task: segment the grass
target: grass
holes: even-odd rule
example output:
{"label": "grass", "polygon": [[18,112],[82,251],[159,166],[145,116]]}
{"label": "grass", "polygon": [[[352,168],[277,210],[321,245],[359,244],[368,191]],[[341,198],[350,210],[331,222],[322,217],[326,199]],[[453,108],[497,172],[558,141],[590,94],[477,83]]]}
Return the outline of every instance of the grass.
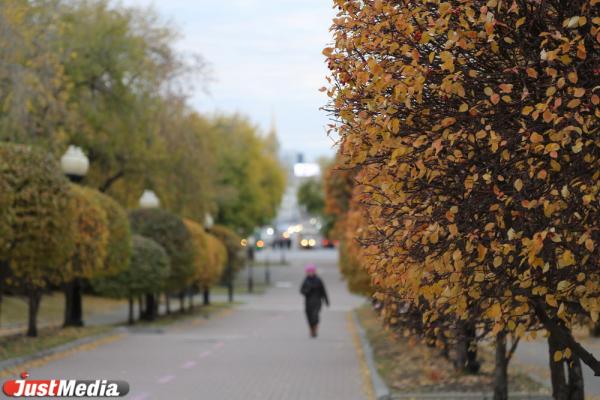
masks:
{"label": "grass", "polygon": [[[442,392],[446,391],[461,392],[474,392],[491,391],[493,387],[493,369],[494,361],[492,353],[480,347],[479,353],[482,369],[480,373],[476,375],[465,374],[455,371],[450,361],[441,356],[439,350],[425,345],[417,340],[400,337],[393,332],[383,327],[378,317],[368,304],[357,309],[357,315],[360,322],[363,327],[372,346],[377,367],[382,377],[393,392]],[[513,367],[509,367],[509,387],[511,392],[546,393],[546,389],[527,375]]]}
{"label": "grass", "polygon": [[40,329],[36,338],[31,338],[21,334],[2,337],[0,340],[0,360],[4,360],[18,357],[22,357],[36,353],[43,350],[62,345],[69,342],[79,339],[108,332],[114,328],[111,326],[90,326],[92,327],[70,328],[63,329],[54,327],[52,328],[44,328]]}
{"label": "grass", "polygon": [[[3,296],[0,315],[0,330],[5,327],[22,327],[27,325],[28,306],[25,298],[16,296]],[[42,297],[39,313],[38,323],[42,326],[47,325],[57,325],[62,323],[64,316],[64,294],[60,292],[53,292]],[[122,308],[126,305],[126,301],[85,295],[83,299],[84,313],[84,318],[94,314],[108,313]]]}

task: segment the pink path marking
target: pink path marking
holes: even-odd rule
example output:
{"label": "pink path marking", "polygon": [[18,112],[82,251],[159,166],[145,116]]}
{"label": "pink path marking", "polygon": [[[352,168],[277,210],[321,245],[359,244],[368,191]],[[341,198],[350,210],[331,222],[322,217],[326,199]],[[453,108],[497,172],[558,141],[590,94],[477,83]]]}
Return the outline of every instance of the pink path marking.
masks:
{"label": "pink path marking", "polygon": [[223,347],[224,347],[225,343],[222,341],[218,341],[220,342],[215,343],[214,347],[215,349],[219,349]]}
{"label": "pink path marking", "polygon": [[212,354],[211,351],[205,351],[201,353],[200,352],[199,358],[203,358],[207,357]]}
{"label": "pink path marking", "polygon": [[194,367],[198,364],[194,361],[190,360],[181,365],[181,368],[185,369],[189,369]]}
{"label": "pink path marking", "polygon": [[161,384],[165,384],[175,379],[175,376],[173,375],[166,375],[161,377],[156,381]]}

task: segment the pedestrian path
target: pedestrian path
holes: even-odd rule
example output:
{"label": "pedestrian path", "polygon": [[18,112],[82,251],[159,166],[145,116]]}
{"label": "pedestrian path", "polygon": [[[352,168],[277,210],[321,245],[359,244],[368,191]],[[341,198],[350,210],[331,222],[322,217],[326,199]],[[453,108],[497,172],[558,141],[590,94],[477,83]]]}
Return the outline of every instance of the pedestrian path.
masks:
{"label": "pedestrian path", "polygon": [[[30,371],[32,378],[120,379],[130,382],[132,393],[126,398],[136,400],[154,399],[261,400],[362,400],[367,398],[365,381],[354,341],[349,311],[362,303],[362,299],[348,293],[338,273],[335,251],[320,250],[309,252],[293,252],[289,256],[292,265],[285,267],[274,267],[271,272],[273,285],[265,294],[246,299],[246,303],[225,315],[208,321],[175,326],[162,332],[143,332],[133,333],[120,340],[91,350],[78,353]],[[320,335],[316,340],[309,338],[298,288],[303,276],[303,264],[309,260],[316,262],[329,291],[332,307],[323,311]]]}

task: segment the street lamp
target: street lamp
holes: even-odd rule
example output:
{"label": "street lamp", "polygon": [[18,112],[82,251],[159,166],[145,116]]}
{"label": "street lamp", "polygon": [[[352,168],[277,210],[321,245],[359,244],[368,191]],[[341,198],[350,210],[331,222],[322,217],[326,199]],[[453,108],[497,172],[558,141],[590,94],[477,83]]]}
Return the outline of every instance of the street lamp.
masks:
{"label": "street lamp", "polygon": [[[225,276],[227,283],[228,295],[228,299],[231,304],[233,301],[233,271],[232,262],[229,249],[227,249],[228,256]],[[209,212],[205,213],[203,225],[206,231],[210,231],[214,224],[214,219]],[[208,287],[204,287],[203,290],[203,301],[204,305],[210,305],[210,291]]]}
{"label": "street lamp", "polygon": [[247,258],[248,266],[247,264],[248,273],[247,284],[249,293],[253,293],[254,285],[253,269],[254,263],[254,255],[256,243],[256,240],[254,236],[250,236],[248,239],[247,254]]}
{"label": "street lamp", "polygon": [[140,198],[139,203],[140,207],[146,209],[159,208],[160,206],[160,200],[157,196],[154,191],[150,190],[145,190]]}
{"label": "street lamp", "polygon": [[[81,148],[76,146],[70,145],[65,153],[61,158],[60,163],[62,172],[68,177],[71,182],[75,183],[79,183],[83,180],[89,169],[89,160]],[[84,326],[82,311],[82,283],[80,278],[76,278],[67,284],[65,290],[66,306],[64,326]]]}
{"label": "street lamp", "polygon": [[62,172],[73,182],[81,182],[89,170],[89,160],[80,147],[70,145],[60,161]]}
{"label": "street lamp", "polygon": [[[146,301],[144,313],[140,312],[145,320],[152,321],[157,317],[160,299],[153,294],[146,294]],[[155,192],[151,190],[144,190],[144,191],[139,200],[139,206],[143,209],[156,209],[160,207],[160,201]],[[166,294],[166,311],[168,315],[170,311],[169,294]],[[141,302],[140,307],[141,309]]]}

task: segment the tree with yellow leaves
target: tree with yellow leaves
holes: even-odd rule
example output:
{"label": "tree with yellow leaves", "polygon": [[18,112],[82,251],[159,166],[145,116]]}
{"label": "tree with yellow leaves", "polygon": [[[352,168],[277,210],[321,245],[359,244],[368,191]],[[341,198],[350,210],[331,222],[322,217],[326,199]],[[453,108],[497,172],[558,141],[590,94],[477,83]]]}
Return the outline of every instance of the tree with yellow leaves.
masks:
{"label": "tree with yellow leaves", "polygon": [[82,284],[83,279],[90,279],[101,274],[106,266],[107,247],[109,243],[109,233],[107,214],[98,200],[97,192],[93,189],[83,187],[78,185],[72,184],[70,188],[73,196],[72,205],[75,217],[73,221],[76,227],[75,246],[74,252],[62,272],[62,278],[65,288],[65,315],[64,326],[83,326]]}
{"label": "tree with yellow leaves", "polygon": [[[440,316],[455,316],[457,323],[472,322],[473,315],[497,337],[500,348],[507,332],[521,338],[542,325],[549,333],[554,398],[583,399],[582,361],[600,375],[600,363],[573,338],[570,326],[583,315],[597,321],[600,309],[598,263],[598,202],[600,154],[598,147],[598,84],[599,33],[598,0],[529,2],[376,0],[368,2],[335,0],[339,12],[334,21],[335,46],[325,50],[331,71],[331,109],[339,119],[337,130],[342,138],[341,150],[352,167],[361,166],[357,181],[364,184],[369,222],[366,245],[378,248],[367,265],[373,279],[382,282],[387,291],[416,305],[424,298],[430,306],[423,315],[424,324],[433,327]],[[496,391],[496,399],[506,398],[506,388]],[[568,365],[568,378],[564,375],[563,364]]]}
{"label": "tree with yellow leaves", "polygon": [[197,277],[197,280],[203,291],[203,301],[204,305],[210,305],[210,287],[218,283],[222,275],[228,261],[227,254],[227,249],[223,243],[215,236],[211,234],[206,234],[206,238],[208,254],[208,261],[205,268],[202,269]]}
{"label": "tree with yellow leaves", "polygon": [[74,212],[70,204],[72,196],[67,179],[63,175],[56,160],[44,151],[34,147],[1,143],[0,148],[0,181],[5,192],[0,193],[3,207],[0,211],[2,234],[0,253],[0,265],[2,277],[9,276],[9,284],[28,298],[29,314],[27,336],[37,336],[37,316],[43,290],[50,284],[61,284],[61,271],[73,251],[75,235]]}

